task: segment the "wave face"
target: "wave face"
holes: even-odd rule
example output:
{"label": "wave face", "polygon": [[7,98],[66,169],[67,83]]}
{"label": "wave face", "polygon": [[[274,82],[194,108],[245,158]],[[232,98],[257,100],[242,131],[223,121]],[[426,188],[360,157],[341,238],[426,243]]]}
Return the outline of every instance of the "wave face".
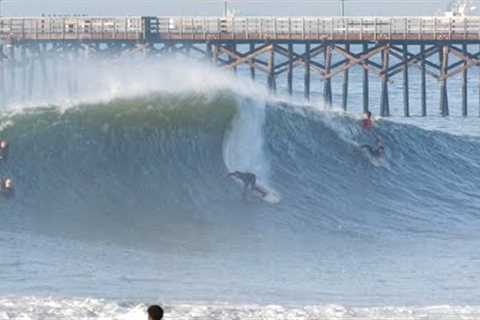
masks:
{"label": "wave face", "polygon": [[[11,142],[11,152],[1,174],[14,177],[17,188],[15,201],[1,201],[2,222],[0,231],[32,235],[37,234],[65,241],[83,241],[98,246],[111,245],[151,252],[144,269],[127,271],[117,264],[105,278],[117,273],[121,280],[128,271],[132,273],[126,295],[139,291],[148,296],[163,293],[172,297],[248,301],[253,294],[265,301],[335,302],[340,303],[471,303],[480,299],[480,291],[470,286],[480,275],[472,263],[480,240],[475,231],[480,227],[480,139],[424,130],[413,126],[383,121],[374,132],[383,138],[387,149],[385,162],[378,167],[358,146],[373,141],[373,132],[363,132],[353,118],[279,103],[261,101],[236,95],[228,91],[219,91],[215,94],[159,94],[98,104],[83,105],[65,110],[54,108],[36,109],[1,117],[2,134]],[[256,171],[260,181],[281,195],[280,204],[272,205],[253,198],[243,202],[240,186],[224,176],[236,169]],[[88,279],[78,283],[72,280],[62,286],[67,293],[82,294]],[[96,295],[115,295],[122,291],[105,280],[105,288],[92,289]],[[162,290],[142,278],[171,278],[170,286]],[[98,268],[112,259],[99,253],[94,264]],[[80,270],[91,268],[79,255],[76,267]],[[54,251],[64,257],[73,250]],[[130,255],[123,263],[134,263]],[[162,276],[156,273],[161,262]],[[25,292],[36,291],[26,285]]]}

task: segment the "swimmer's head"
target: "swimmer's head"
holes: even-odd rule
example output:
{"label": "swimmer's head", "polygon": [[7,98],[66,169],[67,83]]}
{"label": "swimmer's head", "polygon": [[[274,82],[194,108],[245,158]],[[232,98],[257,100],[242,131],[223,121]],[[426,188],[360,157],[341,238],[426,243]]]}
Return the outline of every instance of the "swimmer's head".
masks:
{"label": "swimmer's head", "polygon": [[13,187],[13,183],[12,179],[8,178],[6,179],[5,180],[4,185],[6,189],[9,189]]}

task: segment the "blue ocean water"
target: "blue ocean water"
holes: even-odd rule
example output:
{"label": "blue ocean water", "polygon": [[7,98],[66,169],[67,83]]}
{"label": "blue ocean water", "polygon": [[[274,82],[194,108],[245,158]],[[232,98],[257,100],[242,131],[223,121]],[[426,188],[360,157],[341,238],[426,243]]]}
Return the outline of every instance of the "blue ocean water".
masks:
{"label": "blue ocean water", "polygon": [[[201,65],[172,62],[141,66],[137,75],[124,75],[130,64],[120,65],[81,90],[77,97],[64,96],[60,88],[55,97],[39,96],[31,102],[11,101],[0,118],[1,135],[12,143],[9,159],[1,163],[1,175],[14,177],[17,197],[0,203],[0,319],[143,319],[147,303],[165,304],[168,317],[178,319],[317,319],[477,319],[480,315],[480,235],[480,164],[479,119],[458,117],[459,85],[453,80],[450,85],[452,117],[378,119],[372,131],[360,128],[361,92],[356,84],[351,87],[349,114],[321,106],[321,85],[315,86],[312,102],[282,97],[282,83],[277,97],[269,95],[259,83],[250,83],[239,69],[240,78]],[[246,170],[256,172],[259,182],[281,197],[277,205],[254,198],[242,199],[241,186],[224,176],[231,170]],[[375,142],[375,136],[381,136],[386,146],[385,160],[377,163],[358,146]],[[403,108],[400,91],[393,87],[390,102],[396,115]],[[376,113],[378,92],[371,90],[372,110]],[[435,113],[435,90],[432,86],[429,108]],[[84,69],[85,78],[100,67],[96,65]],[[412,110],[418,110],[418,96],[412,94]],[[474,88],[471,88],[471,111],[475,112]],[[352,72],[352,83],[361,76],[359,70]],[[178,63],[185,69],[178,75]],[[415,89],[415,73],[411,81]]]}

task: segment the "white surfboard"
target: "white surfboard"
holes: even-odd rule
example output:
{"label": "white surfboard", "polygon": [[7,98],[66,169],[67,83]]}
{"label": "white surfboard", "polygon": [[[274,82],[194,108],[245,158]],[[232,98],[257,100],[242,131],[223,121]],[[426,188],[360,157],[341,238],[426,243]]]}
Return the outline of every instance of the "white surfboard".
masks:
{"label": "white surfboard", "polygon": [[368,149],[361,147],[360,148],[362,152],[372,165],[376,167],[384,167],[386,164],[385,156],[380,157],[376,157],[372,155]]}
{"label": "white surfboard", "polygon": [[[281,198],[279,194],[273,190],[270,189],[262,185],[260,185],[257,181],[256,186],[256,188],[260,190],[261,190],[261,192],[253,190],[254,191],[248,191],[247,196],[251,195],[255,197],[260,200],[264,201],[271,204],[278,204],[281,200]],[[236,182],[243,186],[243,182],[237,178],[233,177]],[[265,195],[261,194],[262,191]]]}
{"label": "white surfboard", "polygon": [[278,204],[281,200],[280,196],[274,191],[264,186],[258,184],[257,183],[256,188],[260,189],[265,195],[263,195],[259,192],[254,190],[252,193],[253,194],[261,200],[271,204]]}

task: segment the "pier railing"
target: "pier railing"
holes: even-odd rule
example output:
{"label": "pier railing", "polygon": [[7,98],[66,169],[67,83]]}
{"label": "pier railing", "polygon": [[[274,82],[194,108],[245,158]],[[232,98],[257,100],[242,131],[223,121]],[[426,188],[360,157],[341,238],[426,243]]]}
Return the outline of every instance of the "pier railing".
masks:
{"label": "pier railing", "polygon": [[342,41],[411,41],[480,40],[480,17],[473,16],[465,17],[139,17],[74,17],[8,17],[0,18],[0,35],[1,39],[19,40],[134,40],[143,41],[188,40],[206,41],[211,40],[243,40],[254,41],[277,40],[281,41],[304,40],[320,41],[325,40]]}

